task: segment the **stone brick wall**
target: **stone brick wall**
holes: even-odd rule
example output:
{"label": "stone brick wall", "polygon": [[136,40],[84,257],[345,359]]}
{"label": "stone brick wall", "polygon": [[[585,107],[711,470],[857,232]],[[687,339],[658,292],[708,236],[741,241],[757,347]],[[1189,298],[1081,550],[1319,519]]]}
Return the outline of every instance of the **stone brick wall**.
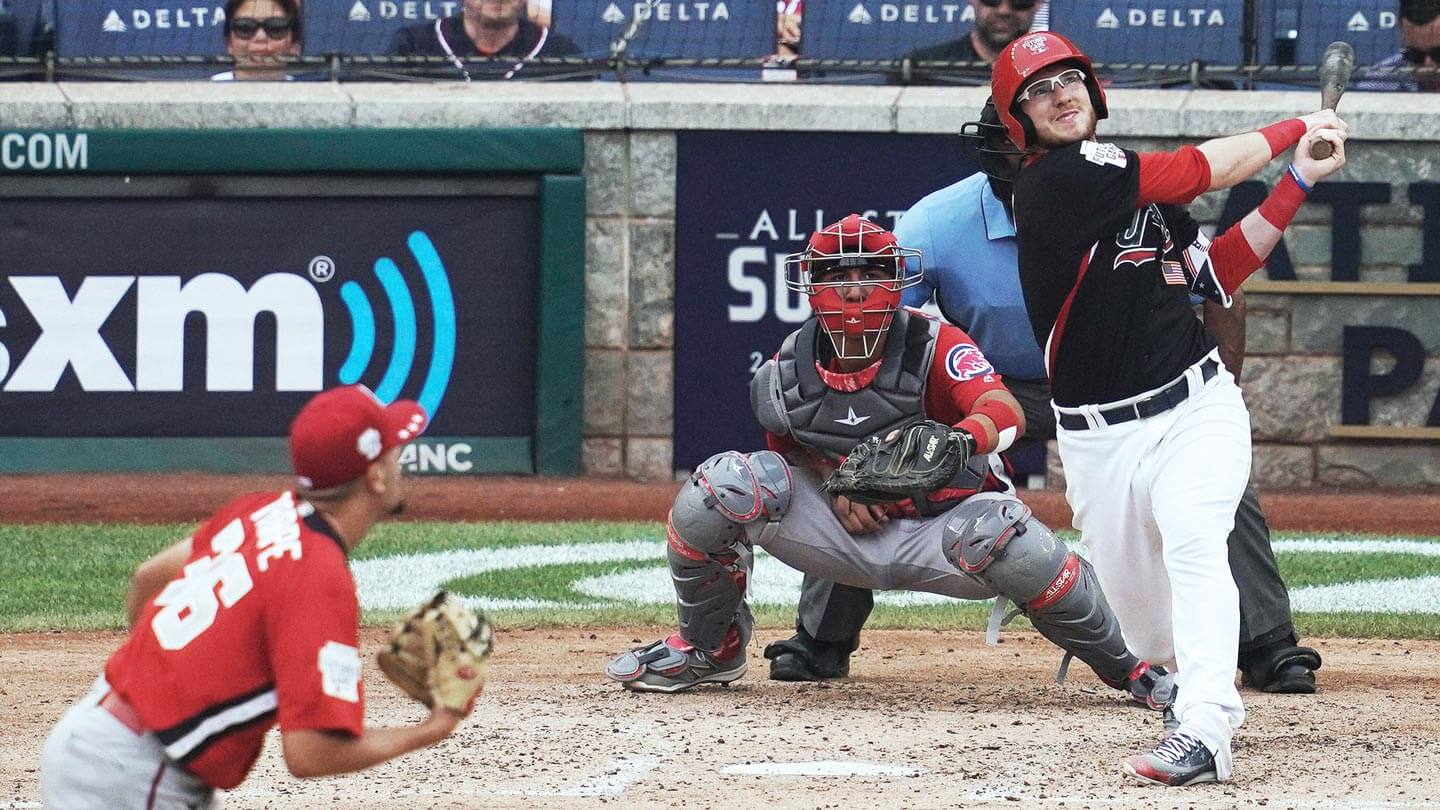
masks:
{"label": "stone brick wall", "polygon": [[[671,477],[676,131],[687,129],[951,133],[978,114],[985,88],[938,88],[580,83],[370,84],[12,84],[0,85],[0,114],[13,129],[110,128],[368,128],[550,126],[584,129],[587,183],[585,395],[583,459],[584,471],[654,479]],[[1428,355],[1422,382],[1400,396],[1376,399],[1371,413],[1376,424],[1418,426],[1440,388],[1440,296],[1255,295],[1249,299],[1249,358],[1242,376],[1255,430],[1255,479],[1263,487],[1351,486],[1440,487],[1440,441],[1335,441],[1328,429],[1339,421],[1340,326],[1347,323],[1403,324],[1422,341]],[[1392,184],[1392,202],[1362,210],[1362,281],[1402,281],[1421,253],[1420,209],[1405,198],[1408,183],[1440,177],[1440,109],[1433,96],[1349,93],[1342,112],[1352,125],[1350,179]],[[1315,93],[1119,90],[1111,94],[1112,115],[1102,131],[1129,146],[1165,147],[1247,130],[1315,107]],[[1330,209],[1308,204],[1286,241],[1301,280],[1329,278]],[[1224,198],[1208,194],[1191,209],[1202,222],[1214,223]]]}

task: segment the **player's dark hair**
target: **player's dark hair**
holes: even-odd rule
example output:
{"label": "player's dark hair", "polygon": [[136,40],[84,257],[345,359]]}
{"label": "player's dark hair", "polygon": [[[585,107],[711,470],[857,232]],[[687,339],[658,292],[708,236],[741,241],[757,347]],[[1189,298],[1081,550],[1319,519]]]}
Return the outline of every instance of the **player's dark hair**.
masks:
{"label": "player's dark hair", "polygon": [[1440,0],[1400,0],[1400,15],[1415,25],[1426,25],[1440,15]]}
{"label": "player's dark hair", "polygon": [[[303,42],[303,31],[302,16],[298,0],[271,0],[291,21],[291,40],[298,44]],[[231,33],[231,22],[237,10],[249,0],[227,0],[224,9],[225,19],[223,33],[227,40]]]}
{"label": "player's dark hair", "polygon": [[297,494],[306,500],[322,504],[332,504],[341,502],[352,496],[360,488],[364,475],[351,481],[332,487],[320,490],[297,487]]}

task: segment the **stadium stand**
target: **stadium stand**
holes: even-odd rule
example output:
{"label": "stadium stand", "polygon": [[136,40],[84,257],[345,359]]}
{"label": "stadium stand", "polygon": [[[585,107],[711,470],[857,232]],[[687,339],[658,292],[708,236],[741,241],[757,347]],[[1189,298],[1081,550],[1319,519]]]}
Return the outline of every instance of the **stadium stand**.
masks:
{"label": "stadium stand", "polygon": [[892,0],[807,0],[802,32],[802,52],[807,60],[897,60],[917,48],[959,38],[968,34],[973,24],[973,12],[968,2],[952,0],[921,2],[896,2]]}
{"label": "stadium stand", "polygon": [[51,39],[54,23],[54,9],[53,0],[3,0],[0,4],[0,57],[11,58],[33,58],[41,56],[52,47]]}
{"label": "stadium stand", "polygon": [[1245,64],[1244,44],[1245,0],[1213,0],[1206,2],[1191,0],[1161,0],[1143,3],[1118,3],[1113,0],[1066,0],[1051,4],[1050,28],[1069,37],[1097,62],[1109,64],[1182,65],[1198,60],[1209,64],[1238,67]]}
{"label": "stadium stand", "polygon": [[1261,0],[1259,8],[1259,43],[1258,64],[1265,66],[1313,65],[1318,63],[1327,45],[1334,40],[1345,40],[1355,48],[1357,64],[1368,65],[1383,60],[1399,48],[1398,4],[1396,0]]}
{"label": "stadium stand", "polygon": [[154,0],[107,0],[103,2],[81,2],[62,0],[56,4],[56,55],[62,58],[83,59],[137,57],[215,57],[223,54],[224,3],[213,0],[179,3],[161,3]]}
{"label": "stadium stand", "polygon": [[[1314,85],[1313,67],[1328,43],[1341,38],[1353,44],[1362,68],[1397,52],[1399,36],[1397,0],[1055,0],[1047,11],[1051,28],[1071,36],[1119,81],[1184,86]],[[583,56],[565,63],[580,77],[755,80],[777,50],[775,0],[555,0],[542,4],[552,31],[576,42]],[[72,78],[79,72],[106,78],[197,78],[225,69],[222,0],[0,0],[0,57],[30,58],[31,73],[51,54],[57,67],[46,76]],[[799,68],[802,79],[852,81],[882,74],[902,82],[912,75],[902,58],[917,49],[966,36],[973,24],[973,10],[966,0],[809,0],[804,7]],[[397,30],[460,13],[464,0],[304,0],[306,69],[341,78],[392,78],[436,76],[435,65],[397,63],[391,56]],[[983,70],[955,72],[968,84],[983,80]],[[526,69],[520,78],[554,77],[556,73]]]}
{"label": "stadium stand", "polygon": [[553,0],[552,12],[555,30],[564,33],[579,45],[583,54],[595,58],[609,58],[614,46],[625,37],[638,16],[633,36],[623,44],[623,55],[640,60],[717,60],[755,63],[776,50],[776,10],[773,0],[664,0],[657,2],[629,0]]}

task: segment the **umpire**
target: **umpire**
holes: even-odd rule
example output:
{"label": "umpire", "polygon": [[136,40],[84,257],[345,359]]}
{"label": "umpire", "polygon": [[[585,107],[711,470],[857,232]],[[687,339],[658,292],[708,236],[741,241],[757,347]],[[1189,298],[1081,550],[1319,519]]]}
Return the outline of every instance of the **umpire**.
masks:
{"label": "umpire", "polygon": [[[925,281],[903,293],[906,306],[920,306],[933,299],[945,319],[970,333],[1024,409],[1027,433],[1014,447],[1018,448],[1055,439],[1056,427],[1042,355],[1033,334],[1020,286],[1011,196],[1020,154],[1006,136],[992,101],[987,101],[979,121],[964,124],[961,134],[983,171],[924,197],[901,219],[895,231],[901,243],[918,248],[924,257]],[[1298,646],[1287,589],[1277,570],[1268,527],[1253,485],[1247,483],[1228,542],[1228,559],[1240,596],[1239,664],[1243,685],[1274,693],[1313,694],[1321,658],[1314,649]],[[772,660],[770,678],[780,680],[817,680],[847,676],[849,654],[858,647],[860,631],[873,608],[873,592],[806,576],[803,584],[794,638],[769,644],[764,655]],[[1204,304],[1205,327],[1216,338],[1225,363],[1238,379],[1245,354],[1244,297],[1237,291],[1232,309]]]}

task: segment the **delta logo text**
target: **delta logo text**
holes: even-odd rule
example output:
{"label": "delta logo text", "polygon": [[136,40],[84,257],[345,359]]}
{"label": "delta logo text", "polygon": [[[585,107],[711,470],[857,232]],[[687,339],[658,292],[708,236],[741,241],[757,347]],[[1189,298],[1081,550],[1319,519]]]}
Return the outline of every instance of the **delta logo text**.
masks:
{"label": "delta logo text", "polygon": [[410,21],[429,20],[450,17],[460,13],[463,6],[461,0],[383,0],[367,2],[363,0],[355,0],[345,15],[349,22],[366,23],[377,21],[404,20]]}
{"label": "delta logo text", "polygon": [[146,6],[120,7],[109,7],[101,20],[100,29],[105,33],[118,34],[134,31],[210,29],[222,27],[225,19],[223,3],[192,3],[188,4],[150,4]]}
{"label": "delta logo text", "polygon": [[622,25],[633,19],[661,22],[711,22],[728,21],[731,17],[728,5],[722,0],[715,2],[707,2],[700,0],[696,2],[634,2],[632,8],[632,16],[628,18],[620,5],[611,1],[602,12],[600,18],[603,22],[613,25]]}
{"label": "delta logo text", "polygon": [[[339,274],[333,260],[317,254],[304,269],[266,273],[248,284],[226,274],[208,271],[187,278],[176,275],[139,276],[94,274],[81,278],[13,273],[7,277],[9,290],[0,289],[0,392],[55,392],[68,368],[83,392],[183,392],[186,388],[186,357],[204,353],[204,392],[313,392],[335,383],[365,383],[386,403],[419,384],[417,399],[433,417],[440,410],[451,378],[456,350],[456,311],[447,271],[428,234],[417,230],[407,237],[409,274],[390,256],[375,260],[370,274],[333,284]],[[101,332],[123,304],[135,307],[133,356],[118,357]],[[336,318],[348,318],[352,339],[334,379],[326,380],[325,334]],[[256,381],[255,364],[257,334],[274,334],[274,381]],[[419,322],[415,291],[421,291],[430,308],[429,357],[417,356]],[[27,346],[15,344],[18,308],[33,321],[39,332]],[[384,336],[390,351],[377,356],[380,321],[394,332]],[[256,332],[261,315],[273,320],[273,331]],[[203,319],[204,329],[187,332],[186,325]],[[377,322],[376,306],[384,306],[388,317]]]}
{"label": "delta logo text", "polygon": [[942,25],[972,24],[975,18],[973,7],[967,3],[856,3],[844,17],[848,23],[857,25],[890,24],[898,23],[903,24]]}

